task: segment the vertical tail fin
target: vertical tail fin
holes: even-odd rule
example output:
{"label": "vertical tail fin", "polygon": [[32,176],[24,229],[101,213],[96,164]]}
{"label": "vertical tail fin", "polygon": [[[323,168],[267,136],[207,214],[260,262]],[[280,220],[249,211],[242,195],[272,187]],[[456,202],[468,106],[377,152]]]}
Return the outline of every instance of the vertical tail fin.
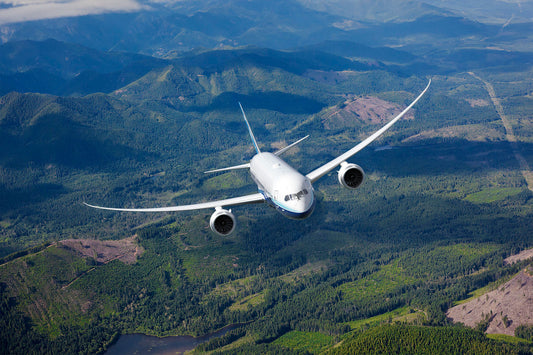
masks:
{"label": "vertical tail fin", "polygon": [[254,135],[249,124],[242,106],[240,102],[239,101],[239,105],[245,121],[249,132],[249,134],[252,140],[252,142],[256,151],[258,154],[261,153],[261,152],[258,146]]}

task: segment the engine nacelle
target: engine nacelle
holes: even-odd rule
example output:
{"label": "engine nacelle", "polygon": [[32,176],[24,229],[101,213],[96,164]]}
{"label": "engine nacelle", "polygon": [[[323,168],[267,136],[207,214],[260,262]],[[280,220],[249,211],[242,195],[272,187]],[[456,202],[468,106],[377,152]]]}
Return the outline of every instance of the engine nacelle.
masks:
{"label": "engine nacelle", "polygon": [[215,212],[212,215],[210,219],[210,227],[212,231],[222,236],[228,235],[234,231],[236,225],[236,221],[235,217],[231,212],[231,210],[226,210],[221,208],[217,208]]}
{"label": "engine nacelle", "polygon": [[339,171],[338,172],[338,179],[341,185],[347,188],[351,189],[355,189],[359,187],[363,183],[365,175],[362,168],[356,164],[346,163],[348,162],[343,162]]}

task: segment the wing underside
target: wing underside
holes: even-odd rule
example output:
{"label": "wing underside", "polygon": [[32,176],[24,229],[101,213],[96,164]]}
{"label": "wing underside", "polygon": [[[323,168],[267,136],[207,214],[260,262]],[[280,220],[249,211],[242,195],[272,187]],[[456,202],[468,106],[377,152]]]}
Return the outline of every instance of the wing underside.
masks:
{"label": "wing underside", "polygon": [[224,207],[229,207],[239,205],[258,203],[264,202],[265,198],[261,193],[256,193],[248,195],[234,198],[195,204],[176,206],[153,208],[114,208],[91,205],[84,202],[85,205],[93,208],[105,210],[115,211],[138,212],[169,212],[186,211],[204,209]]}
{"label": "wing underside", "polygon": [[379,130],[358,144],[348,151],[336,158],[311,172],[306,175],[312,182],[314,182],[329,172],[364,148],[371,143],[385,132],[409,111],[427,91],[431,83],[431,78],[425,88],[414,101],[399,114],[388,123]]}

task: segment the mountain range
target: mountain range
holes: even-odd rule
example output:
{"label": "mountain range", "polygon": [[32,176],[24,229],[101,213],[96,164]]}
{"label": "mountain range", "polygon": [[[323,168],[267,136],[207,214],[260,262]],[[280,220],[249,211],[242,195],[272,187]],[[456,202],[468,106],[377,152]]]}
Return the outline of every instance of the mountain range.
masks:
{"label": "mountain range", "polygon": [[[401,1],[382,0],[378,2],[364,1],[335,1],[321,2],[292,0],[288,1],[275,0],[264,3],[256,1],[232,0],[223,3],[210,1],[149,2],[143,12],[117,13],[34,21],[0,25],[1,42],[21,40],[45,40],[51,38],[64,42],[76,43],[95,49],[141,53],[163,57],[171,56],[200,47],[211,48],[230,46],[254,45],[276,49],[292,49],[328,40],[357,42],[372,46],[388,45],[405,46],[410,44],[407,39],[422,32],[430,32],[442,38],[473,37],[483,40],[486,36],[509,31],[521,25],[522,21],[503,21],[507,23],[479,22],[484,13],[501,14],[502,1],[492,0],[489,6],[479,9],[454,2],[445,3],[436,1],[431,5],[425,2],[407,0]],[[527,17],[531,2],[521,2],[521,14]],[[416,42],[418,47],[426,41],[419,37]]]}

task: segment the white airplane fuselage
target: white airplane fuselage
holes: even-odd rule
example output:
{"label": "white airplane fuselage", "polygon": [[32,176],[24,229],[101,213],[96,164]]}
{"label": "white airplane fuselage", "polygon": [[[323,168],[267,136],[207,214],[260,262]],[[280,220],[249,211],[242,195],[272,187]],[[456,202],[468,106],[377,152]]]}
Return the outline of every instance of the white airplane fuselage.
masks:
{"label": "white airplane fuselage", "polygon": [[250,171],[252,178],[256,183],[260,192],[264,195],[266,202],[276,209],[285,216],[294,219],[303,219],[308,217],[312,213],[315,206],[315,200],[314,191],[310,180],[288,164],[275,154],[266,152],[256,154],[252,159],[250,163]]}

